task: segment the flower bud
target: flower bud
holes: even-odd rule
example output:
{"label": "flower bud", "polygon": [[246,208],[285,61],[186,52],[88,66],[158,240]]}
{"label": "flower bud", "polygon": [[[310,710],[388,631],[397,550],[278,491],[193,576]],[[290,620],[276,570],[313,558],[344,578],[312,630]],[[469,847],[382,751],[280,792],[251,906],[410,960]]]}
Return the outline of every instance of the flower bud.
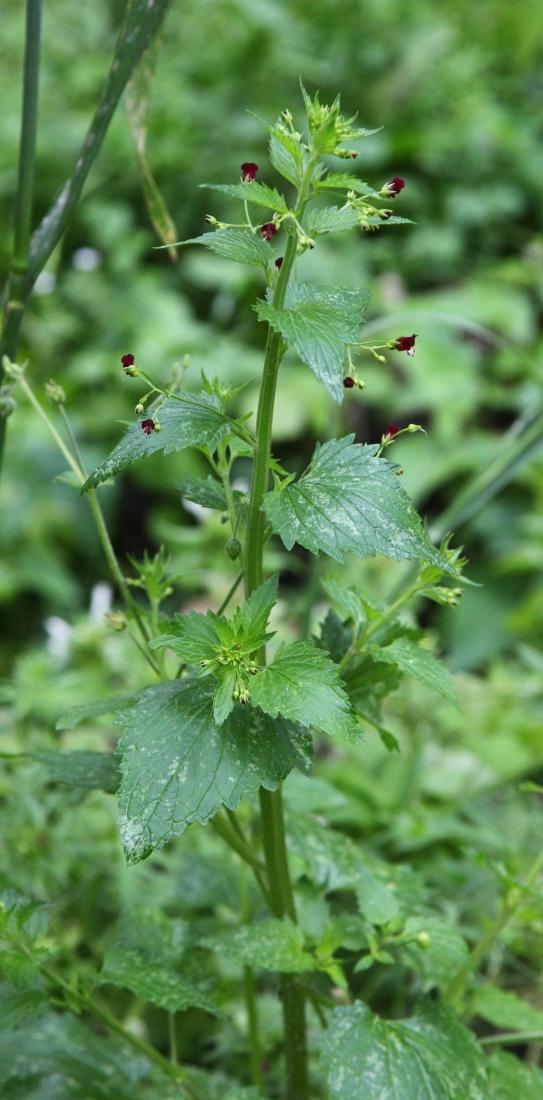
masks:
{"label": "flower bud", "polygon": [[138,402],[135,407],[135,413],[138,415],[144,412],[144,406],[142,402]]}
{"label": "flower bud", "polygon": [[381,189],[381,193],[394,197],[404,189],[405,185],[405,181],[400,177],[394,177],[389,182],[385,183]]}
{"label": "flower bud", "polygon": [[415,341],[418,334],[413,334],[410,336],[400,336],[392,344],[393,348],[399,351],[405,351],[411,357],[413,357],[415,353]]}
{"label": "flower bud", "polygon": [[240,541],[236,538],[230,539],[225,548],[227,553],[231,560],[236,560],[240,555],[242,548]]}
{"label": "flower bud", "polygon": [[115,631],[120,632],[126,629],[127,623],[126,615],[121,611],[112,611],[114,612],[109,612],[104,615],[104,621],[109,627]]}
{"label": "flower bud", "polygon": [[121,356],[121,361],[125,374],[132,377],[136,377],[139,373],[137,368],[135,365],[135,359],[133,354],[128,353]]}
{"label": "flower bud", "polygon": [[264,240],[269,241],[274,237],[277,232],[277,227],[274,222],[269,222],[261,226],[260,233]]}
{"label": "flower bud", "polygon": [[416,937],[416,942],[421,948],[426,949],[431,946],[432,941],[429,933],[425,930],[421,930]]}
{"label": "flower bud", "polygon": [[244,162],[241,166],[242,182],[249,182],[255,179],[258,172],[258,165],[253,162]]}
{"label": "flower bud", "polygon": [[50,400],[55,404],[61,405],[65,404],[65,392],[61,386],[52,379],[50,379],[45,386],[46,393]]}

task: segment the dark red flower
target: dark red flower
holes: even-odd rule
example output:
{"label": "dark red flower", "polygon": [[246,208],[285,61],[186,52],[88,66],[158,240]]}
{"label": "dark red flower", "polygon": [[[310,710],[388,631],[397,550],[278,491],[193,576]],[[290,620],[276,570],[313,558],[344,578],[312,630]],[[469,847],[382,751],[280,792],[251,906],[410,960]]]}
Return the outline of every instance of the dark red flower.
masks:
{"label": "dark red flower", "polygon": [[280,256],[275,259],[275,267],[279,270],[281,269],[283,262],[283,257]]}
{"label": "dark red flower", "polygon": [[151,418],[147,418],[141,422],[141,427],[145,434],[150,435],[155,429],[155,421]]}
{"label": "dark red flower", "polygon": [[388,194],[392,196],[396,196],[398,194],[404,189],[405,185],[405,181],[400,177],[395,177],[387,183],[383,189]]}
{"label": "dark red flower", "polygon": [[391,438],[395,436],[400,431],[399,427],[394,423],[390,423],[387,427],[384,433],[385,437]]}
{"label": "dark red flower", "polygon": [[241,165],[242,181],[247,182],[254,180],[257,174],[258,170],[258,165],[253,162],[245,162]]}
{"label": "dark red flower", "polygon": [[345,376],[343,380],[343,384],[345,388],[352,388],[355,386],[355,382],[353,378],[349,376]]}
{"label": "dark red flower", "polygon": [[270,241],[274,237],[277,232],[277,226],[272,222],[266,223],[262,226],[260,231],[262,236],[265,240]]}
{"label": "dark red flower", "polygon": [[394,349],[401,351],[406,351],[409,356],[413,357],[415,353],[415,341],[418,334],[413,334],[410,336],[401,336],[394,341]]}
{"label": "dark red flower", "polygon": [[121,361],[123,368],[127,368],[133,366],[135,361],[134,355],[130,353],[126,353],[121,357]]}

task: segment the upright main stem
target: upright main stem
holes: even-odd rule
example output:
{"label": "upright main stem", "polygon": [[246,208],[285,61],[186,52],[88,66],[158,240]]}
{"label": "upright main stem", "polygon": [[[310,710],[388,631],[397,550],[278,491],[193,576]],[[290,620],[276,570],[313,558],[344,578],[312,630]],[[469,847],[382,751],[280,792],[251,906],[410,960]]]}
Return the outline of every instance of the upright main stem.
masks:
{"label": "upright main stem", "polygon": [[[245,579],[247,596],[262,583],[265,519],[262,510],[263,497],[268,487],[273,415],[278,372],[283,352],[281,335],[269,328],[257,414],[255,457],[249,506],[245,560]],[[259,790],[264,851],[268,874],[272,908],[275,916],[296,921],[296,910],[289,872],[285,836],[281,786],[274,791]],[[309,1094],[305,1010],[305,995],[295,976],[283,975],[281,984],[284,1024],[284,1042],[286,1073],[286,1100],[309,1100]],[[289,235],[283,263],[276,283],[272,301],[275,308],[283,308],[290,276],[297,252],[296,235]],[[310,174],[309,169],[299,194],[297,216],[303,211]]]}
{"label": "upright main stem", "polygon": [[[28,269],[34,184],[40,59],[42,0],[26,0],[26,15],[22,113],[17,187],[14,210],[14,235],[11,261],[5,295],[0,343],[0,382],[2,374],[1,366],[3,354],[15,359],[24,307],[22,299],[21,286]],[[4,443],[6,420],[3,416],[0,420],[0,464]]]}

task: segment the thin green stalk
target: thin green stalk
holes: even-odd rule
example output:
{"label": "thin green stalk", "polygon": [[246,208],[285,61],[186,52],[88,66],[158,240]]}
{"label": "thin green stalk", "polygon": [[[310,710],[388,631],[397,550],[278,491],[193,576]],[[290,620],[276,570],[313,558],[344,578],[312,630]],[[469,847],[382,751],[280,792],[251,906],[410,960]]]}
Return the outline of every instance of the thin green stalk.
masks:
{"label": "thin green stalk", "polygon": [[[94,519],[100,541],[113,577],[117,584],[127,608],[132,612],[145,642],[149,640],[150,634],[138,608],[129,591],[114,550],[103,514],[95,494],[92,490],[87,495],[88,504]],[[67,446],[21,371],[16,377],[18,383],[45,425],[81,486],[85,483],[86,476],[72,428],[63,405],[58,406],[73,449],[73,454]],[[155,673],[161,675],[157,664],[151,655],[132,638]]]}
{"label": "thin green stalk", "polygon": [[59,974],[51,967],[47,965],[41,967],[41,971],[48,980],[65,991],[71,1001],[76,1000],[82,1009],[88,1012],[103,1023],[107,1029],[114,1032],[120,1036],[131,1046],[161,1069],[170,1079],[175,1080],[185,1096],[193,1100],[198,1100],[192,1089],[182,1083],[184,1072],[179,1066],[173,1064],[165,1058],[153,1047],[144,1040],[126,1028],[91,996],[81,992],[74,988]]}
{"label": "thin green stalk", "polygon": [[243,571],[240,571],[231,586],[217,611],[217,615],[221,615],[224,611],[240,585],[243,581],[244,575]]}
{"label": "thin green stalk", "polygon": [[213,829],[252,870],[266,903],[271,910],[272,906],[272,899],[263,875],[265,870],[264,866],[244,839],[239,837],[223,816],[218,815],[210,822]]}
{"label": "thin green stalk", "polygon": [[535,1042],[543,1040],[543,1030],[534,1030],[536,1031],[514,1032],[509,1032],[481,1038],[478,1042],[482,1045],[514,1045],[527,1042]]}

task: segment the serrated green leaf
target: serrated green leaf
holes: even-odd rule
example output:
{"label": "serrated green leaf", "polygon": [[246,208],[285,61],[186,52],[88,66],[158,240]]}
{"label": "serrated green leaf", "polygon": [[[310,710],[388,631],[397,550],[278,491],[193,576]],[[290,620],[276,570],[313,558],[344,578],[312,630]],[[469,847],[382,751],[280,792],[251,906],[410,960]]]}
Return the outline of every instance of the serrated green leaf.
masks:
{"label": "serrated green leaf", "polygon": [[286,718],[338,738],[350,741],[360,741],[360,731],[352,712],[336,667],[328,657],[311,643],[297,642],[280,645],[271,663],[252,677],[249,686],[251,701],[272,717],[282,714]]}
{"label": "serrated green leaf", "polygon": [[360,912],[370,923],[378,926],[386,924],[395,919],[399,914],[401,908],[393,890],[388,886],[380,881],[372,871],[360,863],[356,873],[356,882],[354,888]]}
{"label": "serrated green leaf", "polygon": [[149,644],[149,648],[154,649],[168,647],[190,664],[197,664],[205,660],[212,660],[220,643],[220,637],[218,632],[219,618],[212,610],[204,614],[192,611],[178,616],[169,623],[169,632],[153,639]]}
{"label": "serrated green leaf", "polygon": [[218,1005],[209,992],[208,985],[197,976],[194,965],[182,964],[176,968],[172,962],[166,966],[134,950],[127,948],[122,942],[111,946],[107,952],[99,979],[99,984],[111,984],[131,991],[135,996],[171,1012],[183,1011],[189,1008],[200,1008],[215,1015],[219,1012]]}
{"label": "serrated green leaf", "polygon": [[472,1014],[481,1018],[499,1028],[514,1031],[528,1031],[543,1030],[543,1009],[536,1007],[510,991],[502,990],[490,984],[485,984],[476,989],[470,1006]]}
{"label": "serrated green leaf", "polygon": [[282,214],[288,213],[288,205],[283,195],[274,188],[262,182],[254,180],[232,184],[212,184],[204,183],[199,186],[227,194],[231,196],[266,208]]}
{"label": "serrated green leaf", "polygon": [[135,700],[136,696],[127,694],[82,704],[71,708],[58,719],[55,725],[56,731],[67,731],[72,730],[85,721],[112,714],[126,708]]}
{"label": "serrated green leaf", "polygon": [[387,1021],[373,1014],[366,1005],[358,1002],[351,1006],[336,1008],[329,1028],[324,1034],[322,1060],[327,1076],[330,1100],[367,1100],[374,1097],[383,1100],[474,1100],[489,1100],[485,1062],[470,1032],[452,1015],[435,1003],[423,1004],[415,1016],[403,1021]]}
{"label": "serrated green leaf", "polygon": [[256,589],[246,601],[238,608],[230,619],[208,611],[205,615],[195,612],[178,616],[170,623],[170,632],[154,639],[149,646],[154,649],[168,646],[189,663],[193,664],[213,660],[220,648],[231,648],[234,661],[238,666],[240,657],[247,656],[262,646],[273,635],[266,631],[267,622],[277,597],[277,578],[273,577]]}
{"label": "serrated green leaf", "polygon": [[47,997],[40,987],[15,989],[6,985],[0,988],[0,1018],[2,1028],[16,1028],[22,1026],[42,1013],[47,1005]]}
{"label": "serrated green leaf", "polygon": [[416,559],[432,562],[449,572],[446,561],[430,541],[414,508],[397,475],[397,467],[378,455],[379,446],[354,444],[354,434],[339,440],[332,440],[317,446],[308,472],[297,481],[264,497],[263,508],[275,532],[279,534],[288,550],[297,542],[315,554],[323,552],[341,562],[347,552],[354,552],[366,558],[380,553],[395,560]]}
{"label": "serrated green leaf", "polygon": [[288,822],[289,850],[296,858],[304,875],[329,891],[346,890],[360,893],[368,882],[368,872],[395,897],[401,912],[408,912],[425,901],[425,892],[421,879],[409,866],[389,863],[374,856],[367,850],[363,850],[350,838],[337,830],[321,825],[313,818],[308,819],[302,807],[302,813]]}
{"label": "serrated green leaf", "polygon": [[223,511],[227,511],[227,502],[222,485],[214,477],[192,477],[186,474],[174,487],[188,500],[207,508]]}
{"label": "serrated green leaf", "polygon": [[304,950],[304,938],[301,929],[291,921],[287,919],[268,918],[239,928],[227,931],[205,938],[203,944],[224,955],[228,958],[250,966],[281,973],[296,973],[313,970],[317,967],[313,956]]}
{"label": "serrated green leaf", "polygon": [[353,658],[349,663],[343,674],[346,690],[354,709],[371,723],[379,727],[381,723],[381,710],[384,699],[399,686],[401,679],[399,672],[395,666],[388,664],[376,662],[367,656],[361,655]]}
{"label": "serrated green leaf", "polygon": [[383,198],[383,196],[368,184],[351,174],[344,172],[339,172],[335,173],[331,173],[318,181],[317,189],[321,191],[330,189],[335,190],[339,190],[352,191],[358,194],[374,198]]}
{"label": "serrated green leaf", "polygon": [[298,186],[300,179],[300,173],[302,157],[300,147],[297,141],[285,131],[284,127],[278,121],[270,130],[269,152],[271,163],[278,172],[294,186]]}
{"label": "serrated green leaf", "polygon": [[261,647],[271,636],[266,629],[269,617],[277,599],[277,576],[273,576],[253,591],[246,601],[236,609],[231,621],[236,634],[244,650],[251,652]]}
{"label": "serrated green leaf", "polygon": [[188,447],[206,447],[213,451],[219,442],[232,430],[232,423],[219,409],[216,401],[204,394],[196,395],[186,393],[168,401],[161,407],[159,415],[161,430],[152,432],[148,435],[142,430],[140,421],[131,425],[117,446],[89,477],[83,487],[83,491],[88,491],[117,474],[139,459],[161,452],[165,454],[180,451]]}
{"label": "serrated green leaf", "polygon": [[435,656],[432,652],[422,647],[408,637],[403,636],[393,640],[389,645],[384,646],[370,645],[369,650],[370,656],[378,662],[384,662],[392,665],[404,673],[411,676],[426,687],[440,695],[448,701],[458,705],[456,693],[451,676],[448,670]]}
{"label": "serrated green leaf", "polygon": [[267,268],[273,258],[270,246],[260,235],[250,229],[238,228],[225,228],[205,233],[197,237],[176,243],[180,245],[200,244],[208,248],[222,258],[241,263]]}
{"label": "serrated green leaf", "polygon": [[331,658],[335,663],[339,663],[347,651],[351,643],[353,635],[351,628],[343,624],[340,618],[333,610],[329,610],[324,620],[321,624],[319,636],[315,641],[319,648],[327,651]]}
{"label": "serrated green leaf", "polygon": [[543,1072],[534,1065],[530,1065],[507,1053],[500,1051],[493,1054],[488,1063],[489,1083],[489,1089],[488,1096],[493,1100],[543,1100]]}
{"label": "serrated green leaf", "polygon": [[137,1084],[149,1071],[149,1063],[142,1057],[133,1053],[128,1046],[115,1038],[100,1038],[76,1018],[68,1013],[61,1015],[48,1013],[33,1021],[28,1021],[19,1028],[8,1028],[0,1030],[0,1087],[2,1091],[14,1082],[28,1082],[29,1088],[36,1086],[36,1079],[43,1079],[46,1086],[48,1077],[55,1075],[57,1091],[45,1095],[63,1097],[65,1084],[70,1085],[66,1095],[72,1100],[115,1100],[134,1100],[134,1091]]}
{"label": "serrated green leaf", "polygon": [[215,689],[213,697],[213,716],[215,721],[218,726],[222,725],[235,706],[234,692],[237,682],[236,671],[232,668],[226,668],[222,670],[218,676],[218,684]]}
{"label": "serrated green leaf", "polygon": [[311,368],[337,402],[343,401],[346,346],[357,341],[369,300],[369,291],[321,286],[305,283],[291,283],[284,308],[276,308],[270,302],[258,301],[254,307],[261,321],[267,321],[297,352],[304,363]]}
{"label": "serrated green leaf", "polygon": [[468,963],[469,955],[467,946],[460,932],[445,920],[431,915],[424,915],[409,918],[406,922],[402,934],[413,937],[424,932],[429,936],[429,944],[423,948],[414,943],[401,948],[400,955],[409,959],[425,980],[425,991],[435,986],[444,987],[450,983],[451,976]]}
{"label": "serrated green leaf", "polygon": [[363,600],[355,589],[344,584],[335,577],[323,578],[321,583],[333,606],[339,613],[343,620],[352,620],[357,627],[366,624],[367,616]]}
{"label": "serrated green leaf", "polygon": [[306,218],[305,231],[311,239],[324,234],[346,231],[358,225],[358,214],[350,207],[340,208],[336,206],[332,206],[323,209],[310,211]]}
{"label": "serrated green leaf", "polygon": [[124,731],[118,748],[122,754],[122,778],[119,796],[121,834],[129,862],[136,862],[181,833],[192,821],[207,822],[222,805],[234,810],[241,800],[262,786],[272,791],[297,762],[299,742],[305,740],[299,728],[284,720],[273,721],[251,708],[238,705],[219,730],[212,715],[212,683],[192,679],[157,685],[141,693],[135,707],[119,719]]}
{"label": "serrated green leaf", "polygon": [[100,789],[112,794],[117,790],[120,780],[118,759],[111,753],[83,751],[62,752],[52,750],[31,753],[27,754],[28,758],[35,760],[45,765],[52,781],[85,789]]}

